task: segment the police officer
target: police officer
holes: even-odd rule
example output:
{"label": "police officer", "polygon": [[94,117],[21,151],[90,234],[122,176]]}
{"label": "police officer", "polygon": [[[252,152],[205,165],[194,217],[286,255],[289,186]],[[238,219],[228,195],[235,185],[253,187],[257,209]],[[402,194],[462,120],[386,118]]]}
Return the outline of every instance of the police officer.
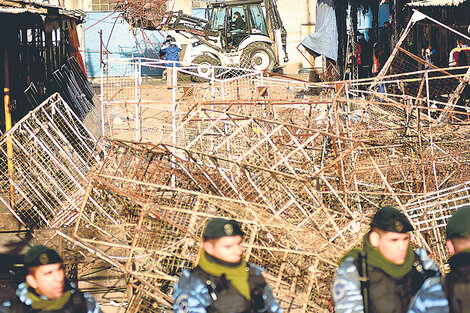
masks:
{"label": "police officer", "polygon": [[423,249],[414,251],[409,242],[410,238],[409,232],[414,228],[403,213],[391,206],[385,206],[377,211],[371,222],[371,231],[365,235],[362,249],[354,249],[348,252],[341,260],[334,280],[333,293],[333,299],[336,313],[346,312],[395,313],[402,313],[406,311],[412,297],[419,289],[426,278],[432,275],[436,275],[438,269],[433,260],[429,258]]}
{"label": "police officer", "polygon": [[470,206],[465,206],[455,211],[449,220],[446,229],[446,235],[447,239],[446,244],[449,252],[452,256],[448,261],[451,271],[445,278],[439,277],[431,277],[426,280],[411,305],[409,312],[414,313],[422,312],[439,313],[470,313]]}
{"label": "police officer", "polygon": [[65,274],[63,266],[63,260],[56,251],[40,244],[30,248],[24,256],[24,264],[27,271],[26,282],[19,284],[15,295],[9,300],[4,302],[0,307],[0,313],[34,312],[75,313],[101,313],[99,306],[95,301],[91,295],[79,291],[73,283],[68,283],[65,278]]}
{"label": "police officer", "polygon": [[[166,67],[175,67],[179,66],[179,59],[180,61],[179,53],[181,52],[181,48],[177,45],[174,37],[168,35],[160,51],[165,54],[165,60],[169,61],[171,62],[166,63]],[[176,71],[170,68],[166,68],[162,73],[162,80],[166,75],[167,81],[167,87],[171,87],[173,83],[172,75],[176,75]]]}
{"label": "police officer", "polygon": [[207,224],[203,234],[203,241],[198,264],[193,270],[183,270],[180,278],[174,288],[173,296],[174,302],[174,312],[184,313],[189,312],[196,312],[201,313],[205,312],[236,313],[241,312],[252,313],[263,312],[282,313],[281,309],[274,298],[270,288],[261,274],[261,269],[244,261],[241,243],[244,234],[236,220],[229,220],[222,218],[212,218]]}

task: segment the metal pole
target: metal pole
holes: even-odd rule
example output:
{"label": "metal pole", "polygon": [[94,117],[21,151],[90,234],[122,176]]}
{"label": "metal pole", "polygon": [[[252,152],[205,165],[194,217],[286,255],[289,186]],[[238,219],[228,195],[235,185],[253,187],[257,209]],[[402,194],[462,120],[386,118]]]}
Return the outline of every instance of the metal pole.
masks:
{"label": "metal pole", "polygon": [[137,61],[135,64],[135,112],[136,134],[136,141],[141,141],[142,137],[141,130],[141,126],[140,105],[140,90],[139,85],[140,87],[141,66],[141,59],[137,57]]}
{"label": "metal pole", "polygon": [[397,10],[398,6],[398,0],[394,0],[393,8],[394,12],[394,33],[395,41],[399,40],[398,39],[398,14]]}
{"label": "metal pole", "polygon": [[430,17],[425,14],[424,14],[417,10],[413,9],[414,12],[418,12],[423,15],[428,19],[441,26],[463,37],[468,40],[470,40],[470,37],[469,37],[450,27]]}
{"label": "metal pole", "polygon": [[101,78],[100,87],[100,92],[101,112],[101,123],[102,125],[101,134],[103,138],[105,135],[105,121],[104,94],[104,67],[102,53],[102,30],[99,31],[100,41],[100,74]]}
{"label": "metal pole", "polygon": [[99,31],[100,43],[100,68],[102,67],[103,61],[103,43],[102,34],[102,30]]}
{"label": "metal pole", "polygon": [[[178,72],[176,64],[171,64],[174,66],[169,67],[167,71],[171,71],[172,77],[172,93],[173,111],[172,132],[173,153],[173,157],[172,167],[176,166],[175,165],[176,143],[177,137],[176,139],[177,119],[177,107],[176,96],[177,80],[177,76]],[[171,183],[171,187],[175,187],[176,183],[174,174],[173,176],[172,174]]]}
{"label": "metal pole", "polygon": [[[9,75],[8,49],[7,45],[6,40],[4,42],[4,79],[5,83],[4,92],[4,101],[5,117],[6,133],[10,130],[12,125],[11,121],[10,100]],[[14,177],[13,156],[13,149],[10,134],[7,134],[7,159],[8,171],[10,187],[10,204],[11,208],[15,208],[15,190],[13,184]]]}
{"label": "metal pole", "polygon": [[215,81],[215,70],[214,66],[210,66],[211,76],[210,82],[212,87],[211,88],[211,93],[212,101],[216,100],[215,99],[215,85],[214,87]]}
{"label": "metal pole", "polygon": [[429,91],[429,84],[428,75],[428,71],[425,72],[426,89],[426,98],[428,110],[428,115],[430,118],[430,112],[429,107],[430,109]]}

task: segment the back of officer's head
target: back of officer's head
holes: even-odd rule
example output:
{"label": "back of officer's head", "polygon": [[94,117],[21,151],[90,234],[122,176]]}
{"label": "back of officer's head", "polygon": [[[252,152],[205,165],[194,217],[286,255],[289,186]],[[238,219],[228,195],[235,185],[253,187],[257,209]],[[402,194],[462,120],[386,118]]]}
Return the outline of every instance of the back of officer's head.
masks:
{"label": "back of officer's head", "polygon": [[446,243],[449,251],[452,255],[460,252],[467,249],[470,249],[470,205],[467,205],[460,208],[454,212],[452,216],[448,221],[446,228],[446,235],[447,241]]}
{"label": "back of officer's head", "polygon": [[239,262],[242,256],[241,244],[244,233],[237,221],[232,219],[218,218],[213,218],[208,221],[203,234],[203,247],[206,253],[225,262],[232,263]]}
{"label": "back of officer's head", "polygon": [[371,230],[369,234],[369,240],[372,246],[378,249],[382,256],[390,262],[396,265],[400,265],[404,263],[406,257],[408,252],[409,240],[410,239],[409,232],[414,229],[404,213],[392,206],[384,206],[377,211],[371,222]]}

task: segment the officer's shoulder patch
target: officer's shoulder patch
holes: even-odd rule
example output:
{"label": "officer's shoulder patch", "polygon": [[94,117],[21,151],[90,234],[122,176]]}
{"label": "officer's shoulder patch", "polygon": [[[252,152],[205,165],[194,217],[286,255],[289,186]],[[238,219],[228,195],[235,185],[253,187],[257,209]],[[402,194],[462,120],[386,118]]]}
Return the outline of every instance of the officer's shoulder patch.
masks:
{"label": "officer's shoulder patch", "polygon": [[189,298],[187,294],[182,294],[176,299],[175,303],[177,310],[178,313],[187,313],[189,309],[188,298]]}
{"label": "officer's shoulder patch", "polygon": [[347,288],[347,281],[342,279],[337,279],[339,280],[335,281],[333,288],[333,300],[336,302],[341,301],[339,300],[343,299],[346,294]]}
{"label": "officer's shoulder patch", "polygon": [[342,263],[338,266],[337,273],[338,276],[346,276],[353,272],[357,270],[355,262],[355,259],[351,257],[348,257],[344,259]]}

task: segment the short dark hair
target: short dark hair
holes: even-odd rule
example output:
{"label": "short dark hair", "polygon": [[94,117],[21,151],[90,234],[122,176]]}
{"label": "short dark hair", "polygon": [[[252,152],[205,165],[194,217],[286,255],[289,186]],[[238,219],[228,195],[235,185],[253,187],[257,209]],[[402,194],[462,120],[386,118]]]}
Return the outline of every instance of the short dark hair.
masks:
{"label": "short dark hair", "polygon": [[214,246],[215,244],[220,238],[207,238],[203,237],[203,241],[205,242],[209,242],[213,244]]}
{"label": "short dark hair", "polygon": [[372,226],[370,232],[375,232],[379,234],[381,236],[387,232],[387,231],[381,229],[377,227]]}
{"label": "short dark hair", "polygon": [[31,267],[27,268],[27,274],[30,275],[34,276],[38,268],[37,266],[35,267]]}

